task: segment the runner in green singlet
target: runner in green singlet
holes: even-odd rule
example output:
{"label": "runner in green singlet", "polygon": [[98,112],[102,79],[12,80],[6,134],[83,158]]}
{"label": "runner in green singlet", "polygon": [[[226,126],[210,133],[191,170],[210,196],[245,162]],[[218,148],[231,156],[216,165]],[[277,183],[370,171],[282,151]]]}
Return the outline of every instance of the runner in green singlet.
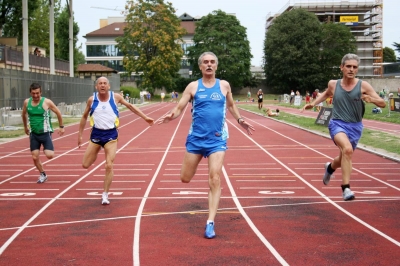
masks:
{"label": "runner in green singlet", "polygon": [[53,132],[51,121],[50,110],[56,114],[60,126],[58,133],[60,136],[64,134],[64,128],[61,113],[54,103],[49,99],[41,96],[41,86],[36,83],[32,83],[30,87],[30,93],[31,97],[25,100],[23,105],[22,116],[25,132],[30,138],[30,146],[32,157],[34,164],[40,173],[37,183],[43,183],[47,180],[47,176],[45,172],[39,156],[41,146],[43,145],[44,153],[49,160],[54,157],[54,147],[52,141],[51,135]]}

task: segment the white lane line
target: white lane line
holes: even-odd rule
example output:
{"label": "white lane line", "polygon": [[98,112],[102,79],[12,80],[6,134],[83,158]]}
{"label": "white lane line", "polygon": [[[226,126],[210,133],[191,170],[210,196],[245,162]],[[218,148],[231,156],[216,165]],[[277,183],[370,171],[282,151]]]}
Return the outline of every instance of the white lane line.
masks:
{"label": "white lane line", "polygon": [[[379,170],[389,170],[388,168],[376,167],[367,167],[369,168],[365,167],[360,167],[360,169],[365,169],[372,170],[370,169],[376,170],[374,169]],[[400,168],[395,168],[391,167],[390,170],[400,170]]]}
{"label": "white lane line", "polygon": [[269,242],[254,224],[243,208],[240,202],[237,197],[236,193],[230,181],[229,177],[226,172],[225,167],[223,167],[222,170],[224,176],[229,189],[232,196],[233,201],[234,201],[237,208],[241,214],[247,222],[252,230],[261,241],[281,264],[286,266],[290,266],[289,265],[284,259]]}
{"label": "white lane line", "polygon": [[[240,187],[239,189],[247,190],[251,190],[268,189],[305,189],[305,187]],[[337,189],[336,187],[335,189]]]}
{"label": "white lane line", "polygon": [[[178,180],[162,180],[159,182],[163,183],[163,182],[167,183],[171,182],[172,184],[172,182],[175,183],[182,183],[182,181]],[[191,180],[190,183],[203,182],[207,182],[208,184],[208,180]]]}
{"label": "white lane line", "polygon": [[[34,181],[14,181],[10,182],[11,184],[15,183],[16,184],[31,184],[35,183],[35,184],[38,182]],[[46,181],[46,185],[48,183],[69,183],[72,181]]]}
{"label": "white lane line", "polygon": [[[256,166],[265,165],[276,165],[276,163],[227,163],[227,165],[236,165],[234,166],[243,165],[247,166],[252,165],[258,165]],[[311,163],[309,164],[313,164],[315,163]]]}
{"label": "white lane line", "polygon": [[[387,187],[365,187],[355,186],[351,186],[352,190],[353,188],[356,189],[387,189]],[[337,189],[337,187],[331,187],[323,186],[320,188],[325,189]]]}
{"label": "white lane line", "polygon": [[[48,178],[59,177],[77,177],[81,175],[56,175],[50,174],[52,175],[48,175]],[[37,174],[33,175],[24,175],[24,177],[36,177],[39,175]]]}
{"label": "white lane line", "polygon": [[[260,145],[254,140],[247,135],[242,131],[240,129],[240,132],[267,154],[274,160],[281,165],[298,178],[310,188],[338,209],[353,219],[391,242],[400,247],[400,242],[385,234],[379,230],[365,222],[342,207],[333,201],[314,186],[299,175],[293,170],[283,163]],[[268,127],[253,120],[248,118],[250,120],[254,123],[259,125],[275,133],[280,136],[296,143],[307,148],[312,151],[323,156],[324,157],[333,160],[333,158],[327,155],[304,144],[284,135],[279,132]],[[357,169],[353,168],[353,170],[363,174],[375,180],[395,189],[399,191],[400,189],[388,183],[378,179],[361,171]],[[239,128],[234,124],[228,121],[232,126],[239,130]]]}
{"label": "white lane line", "polygon": [[208,186],[207,188],[190,188],[180,187],[178,188],[158,188],[156,189],[163,190],[209,190]]}
{"label": "white lane line", "polygon": [[[370,182],[373,180],[367,179],[369,180],[365,179],[366,180],[358,179],[351,179],[352,184],[354,182]],[[342,182],[342,180],[340,179],[331,179],[330,182]],[[313,179],[315,180],[310,180],[313,181],[318,182],[322,182],[322,179],[316,179],[318,180]]]}
{"label": "white lane line", "polygon": [[[381,163],[376,163],[370,162],[372,163],[351,163],[354,165],[371,165],[375,164],[380,165],[396,165],[400,164],[395,162]],[[301,162],[291,163],[290,162],[286,164],[291,165],[293,164],[296,165],[315,165],[316,162],[303,162],[305,163]],[[320,163],[324,163],[326,162],[322,162]]]}
{"label": "white lane line", "polygon": [[[139,181],[141,180],[135,181],[119,181],[113,180],[112,183],[136,183],[147,182],[145,181]],[[104,183],[104,181],[84,181],[87,183]]]}
{"label": "white lane line", "polygon": [[[0,189],[0,191],[28,191],[26,190],[31,191],[52,191],[56,190],[57,191],[61,189],[33,189],[29,188],[23,189],[25,188],[21,188],[19,189]],[[35,181],[34,183],[36,183]]]}
{"label": "white lane line", "polygon": [[143,214],[143,210],[148,197],[158,175],[162,167],[166,157],[171,147],[173,141],[176,135],[183,118],[186,112],[187,105],[181,116],[174,132],[172,135],[167,147],[164,152],[159,164],[152,178],[140,203],[137,213],[135,221],[133,245],[133,262],[134,266],[140,266],[140,255],[139,251],[140,239],[140,229],[141,219]]}
{"label": "white lane line", "polygon": [[5,167],[10,167],[19,166],[17,167],[26,166],[30,167],[33,165],[31,164],[0,164],[0,166]]}
{"label": "white lane line", "polygon": [[[144,169],[132,168],[124,169],[120,169],[116,168],[118,169],[114,169],[114,171],[150,171],[154,169]],[[99,171],[106,171],[106,169],[102,169]]]}
{"label": "white lane line", "polygon": [[231,170],[280,170],[283,168],[228,168]]}
{"label": "white lane line", "polygon": [[253,174],[232,174],[235,176],[241,176],[245,175],[246,176],[288,176],[288,174],[255,174],[251,173]]}
{"label": "white lane line", "polygon": [[[97,188],[92,188],[78,189],[75,190],[79,191],[95,191],[99,190],[103,191],[104,189],[101,187]],[[118,191],[125,190],[141,190],[141,188],[111,188],[108,190],[114,190]]]}
{"label": "white lane line", "polygon": [[[163,174],[163,176],[176,176],[180,177],[180,173],[175,173],[177,174]],[[208,173],[202,174],[200,174],[196,173],[195,176],[208,176]]]}
{"label": "white lane line", "polygon": [[237,182],[295,182],[298,180],[234,180]]}
{"label": "white lane line", "polygon": [[[114,177],[136,177],[149,176],[149,174],[114,174]],[[99,177],[104,177],[104,174],[100,175],[96,174],[92,176]]]}

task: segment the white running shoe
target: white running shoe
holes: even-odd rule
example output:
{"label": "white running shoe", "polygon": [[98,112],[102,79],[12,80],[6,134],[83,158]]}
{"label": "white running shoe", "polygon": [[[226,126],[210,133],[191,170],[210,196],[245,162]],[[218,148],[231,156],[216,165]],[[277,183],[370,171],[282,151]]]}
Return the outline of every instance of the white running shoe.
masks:
{"label": "white running shoe", "polygon": [[41,173],[37,181],[38,184],[44,183],[47,179],[47,175],[44,175]]}
{"label": "white running shoe", "polygon": [[334,178],[333,174],[329,174],[327,170],[328,167],[330,163],[328,161],[325,165],[325,169],[326,169],[325,173],[323,177],[323,181],[324,185],[328,185],[330,181],[331,178]]}
{"label": "white running shoe", "polygon": [[103,193],[102,196],[102,205],[109,205],[110,203],[109,199],[108,198],[108,193]]}
{"label": "white running shoe", "polygon": [[343,199],[346,201],[353,200],[355,197],[354,193],[349,189],[351,188],[345,188],[344,192],[343,193]]}

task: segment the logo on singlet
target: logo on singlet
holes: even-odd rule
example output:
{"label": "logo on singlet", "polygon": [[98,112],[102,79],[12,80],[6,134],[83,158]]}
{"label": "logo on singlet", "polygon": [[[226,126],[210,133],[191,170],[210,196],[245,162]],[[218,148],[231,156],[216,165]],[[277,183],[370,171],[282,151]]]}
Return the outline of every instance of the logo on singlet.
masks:
{"label": "logo on singlet", "polygon": [[213,100],[221,100],[221,97],[219,93],[214,92],[214,93],[211,94],[210,98]]}

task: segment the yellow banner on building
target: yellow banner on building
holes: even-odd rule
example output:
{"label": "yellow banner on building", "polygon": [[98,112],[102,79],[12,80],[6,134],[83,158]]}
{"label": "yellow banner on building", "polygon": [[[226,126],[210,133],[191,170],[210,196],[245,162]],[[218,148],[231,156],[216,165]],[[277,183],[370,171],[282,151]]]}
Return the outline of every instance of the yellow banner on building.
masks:
{"label": "yellow banner on building", "polygon": [[340,22],[343,23],[354,22],[358,22],[358,16],[340,16]]}

